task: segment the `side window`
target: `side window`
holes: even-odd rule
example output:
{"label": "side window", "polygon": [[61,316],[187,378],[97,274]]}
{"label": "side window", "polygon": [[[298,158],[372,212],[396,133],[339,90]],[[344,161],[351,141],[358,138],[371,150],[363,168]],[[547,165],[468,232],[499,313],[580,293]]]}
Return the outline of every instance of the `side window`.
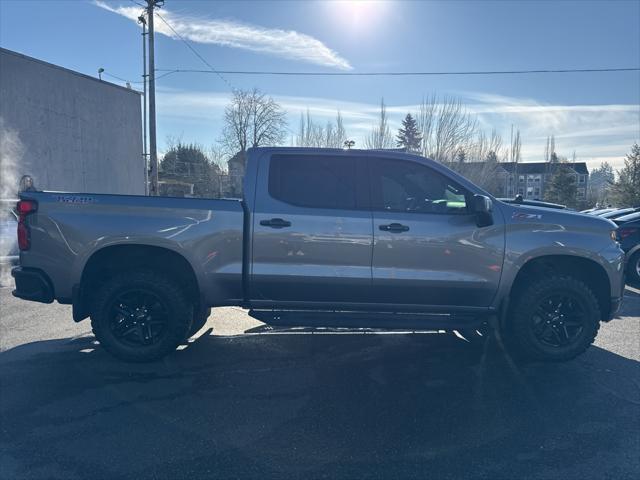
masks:
{"label": "side window", "polygon": [[269,194],[274,198],[293,205],[312,208],[351,209],[357,209],[356,192],[356,168],[354,159],[340,156],[318,155],[275,155],[271,157],[269,173]]}
{"label": "side window", "polygon": [[466,196],[466,191],[443,175],[423,165],[413,162],[389,159],[370,159],[371,171],[372,206],[376,210],[403,212],[456,214],[467,213]]}

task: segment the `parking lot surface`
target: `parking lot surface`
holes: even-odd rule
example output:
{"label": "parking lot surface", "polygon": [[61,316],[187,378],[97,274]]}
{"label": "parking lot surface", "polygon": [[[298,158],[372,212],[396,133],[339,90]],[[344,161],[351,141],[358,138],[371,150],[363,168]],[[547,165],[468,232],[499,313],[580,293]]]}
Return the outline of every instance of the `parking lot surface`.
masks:
{"label": "parking lot surface", "polygon": [[88,322],[73,323],[69,306],[36,304],[12,299],[9,288],[0,288],[0,479],[59,478],[67,479],[130,478],[141,479],[220,478],[445,478],[530,479],[640,478],[640,290],[628,287],[621,317],[602,326],[596,344],[574,361],[562,364],[517,365],[503,350],[499,339],[492,337],[481,359],[472,355],[464,341],[446,334],[332,334],[270,333],[238,308],[215,309],[206,326],[187,344],[161,362],[132,365],[115,360],[95,344]]}

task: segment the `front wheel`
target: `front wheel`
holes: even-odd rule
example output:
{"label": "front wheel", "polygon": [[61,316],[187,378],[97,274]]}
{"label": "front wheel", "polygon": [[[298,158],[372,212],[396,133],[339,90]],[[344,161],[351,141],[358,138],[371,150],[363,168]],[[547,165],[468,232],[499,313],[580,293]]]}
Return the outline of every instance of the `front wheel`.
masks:
{"label": "front wheel", "polygon": [[514,299],[507,322],[505,342],[510,351],[519,358],[543,361],[566,361],[574,358],[584,352],[593,342],[599,329],[600,313],[598,302],[592,290],[581,281],[571,277],[561,276],[553,276],[549,278],[536,278]]}
{"label": "front wheel", "polygon": [[184,339],[192,324],[193,316],[193,307],[178,284],[162,274],[151,271],[134,271],[118,275],[110,279],[99,288],[92,307],[91,322],[94,334],[102,346],[110,353],[121,360],[140,362],[155,360],[164,356],[175,349]]}
{"label": "front wheel", "polygon": [[634,285],[640,285],[640,251],[636,251],[631,257],[628,262],[627,267],[627,282]]}

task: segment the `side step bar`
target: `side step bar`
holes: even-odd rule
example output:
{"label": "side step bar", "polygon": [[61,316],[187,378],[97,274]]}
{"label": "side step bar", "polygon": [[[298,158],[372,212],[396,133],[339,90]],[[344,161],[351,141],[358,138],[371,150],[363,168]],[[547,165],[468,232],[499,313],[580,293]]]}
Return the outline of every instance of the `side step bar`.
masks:
{"label": "side step bar", "polygon": [[447,330],[478,327],[486,320],[480,315],[466,314],[414,313],[374,312],[282,310],[261,310],[251,309],[248,314],[252,317],[271,326],[288,327],[360,328],[381,329]]}

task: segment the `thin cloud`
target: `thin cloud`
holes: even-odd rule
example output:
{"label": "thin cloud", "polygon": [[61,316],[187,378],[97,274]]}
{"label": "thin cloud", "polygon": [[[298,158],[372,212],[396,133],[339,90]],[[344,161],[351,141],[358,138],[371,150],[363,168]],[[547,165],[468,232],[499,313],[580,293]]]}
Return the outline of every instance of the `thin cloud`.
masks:
{"label": "thin cloud", "polygon": [[[521,132],[523,161],[542,161],[547,135],[555,135],[557,154],[570,158],[575,149],[578,160],[586,161],[591,169],[606,160],[613,164],[614,168],[620,168],[633,142],[640,140],[640,112],[637,105],[612,104],[590,105],[544,105],[527,98],[501,97],[468,93],[460,96],[469,110],[477,115],[481,127],[487,131],[495,128],[508,144],[511,124]],[[287,111],[291,131],[296,132],[301,113],[308,111],[318,123],[334,120],[337,110],[341,112],[348,134],[360,146],[378,117],[379,106],[377,102],[356,102],[330,98],[274,95],[274,99]],[[160,89],[158,97],[159,116],[170,123],[181,125],[210,125],[213,132],[220,128],[224,109],[230,99],[230,94],[225,92],[188,91],[176,89]],[[391,129],[395,131],[406,113],[418,111],[418,104],[387,105]]]}
{"label": "thin cloud", "polygon": [[[196,43],[212,44],[279,56],[285,58],[343,70],[351,70],[352,66],[347,60],[318,40],[308,35],[291,30],[271,29],[230,20],[214,19],[203,19],[177,14],[162,8],[162,15],[183,38]],[[114,7],[100,0],[95,0],[94,5],[137,22],[141,9],[134,6],[120,6]],[[177,36],[161,20],[155,23],[157,33],[173,38]]]}

